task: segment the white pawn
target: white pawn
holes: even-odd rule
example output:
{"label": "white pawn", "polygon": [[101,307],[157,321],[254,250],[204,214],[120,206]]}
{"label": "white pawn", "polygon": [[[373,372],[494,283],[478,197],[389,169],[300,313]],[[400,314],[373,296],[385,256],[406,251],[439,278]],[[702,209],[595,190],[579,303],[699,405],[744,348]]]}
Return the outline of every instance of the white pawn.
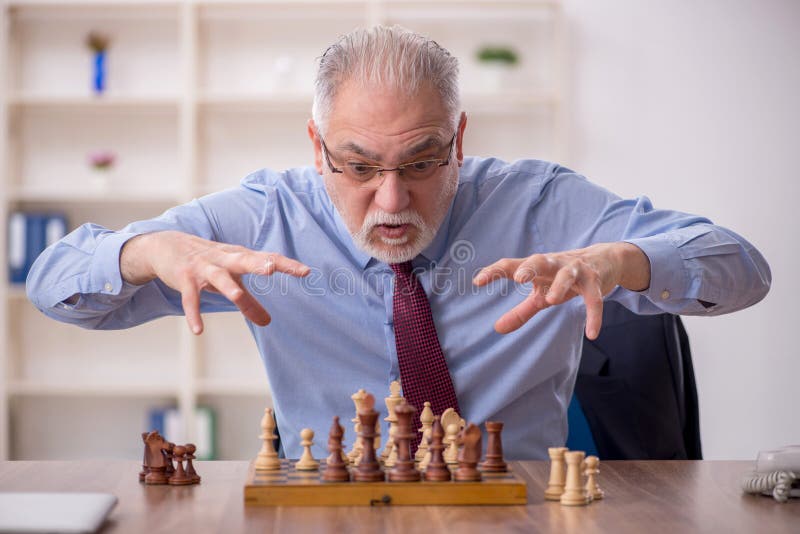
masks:
{"label": "white pawn", "polygon": [[598,486],[596,477],[599,473],[599,457],[592,455],[585,458],[585,469],[584,474],[586,477],[586,482],[585,489],[589,497],[593,500],[598,500],[604,498],[604,491]]}
{"label": "white pawn", "polygon": [[447,448],[444,453],[444,460],[449,465],[456,465],[458,462],[458,442],[459,424],[452,423],[447,426],[445,433],[444,443],[447,444]]}
{"label": "white pawn", "polygon": [[255,462],[255,468],[261,470],[279,470],[282,465],[274,448],[273,441],[278,438],[274,433],[275,427],[275,423],[272,409],[266,408],[261,423],[262,432],[259,438],[263,440],[263,444]]}
{"label": "white pawn", "polygon": [[300,437],[301,435],[301,445],[304,447],[304,451],[300,459],[296,462],[295,467],[296,470],[309,471],[316,471],[319,467],[319,463],[313,457],[311,451],[311,447],[313,444],[314,431],[310,429],[306,428],[301,430]]}

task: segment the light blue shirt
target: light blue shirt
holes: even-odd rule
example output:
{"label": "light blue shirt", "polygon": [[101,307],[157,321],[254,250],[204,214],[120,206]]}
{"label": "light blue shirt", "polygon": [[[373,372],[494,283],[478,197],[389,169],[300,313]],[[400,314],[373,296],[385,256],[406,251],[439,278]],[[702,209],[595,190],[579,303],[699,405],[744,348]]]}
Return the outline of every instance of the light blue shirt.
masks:
{"label": "light blue shirt", "polygon": [[[579,365],[586,311],[580,298],[542,311],[516,332],[501,336],[493,330],[494,321],[524,298],[530,287],[503,280],[480,289],[470,283],[477,270],[500,259],[579,248],[600,242],[628,241],[640,247],[651,260],[651,285],[639,294],[617,287],[607,298],[617,300],[636,312],[712,315],[739,310],[764,298],[772,278],[762,255],[744,239],[697,216],[655,209],[646,197],[625,201],[559,165],[530,159],[509,163],[493,159],[467,158],[461,170],[457,194],[433,242],[413,262],[428,299],[465,420],[481,424],[487,420],[504,421],[503,439],[506,456],[513,459],[546,459],[547,447],[564,444],[567,432],[566,413]],[[399,378],[392,315],[393,275],[389,267],[357,249],[314,168],[308,167],[280,172],[261,170],[245,178],[240,187],[213,194],[172,209],[157,218],[131,224],[118,233],[87,223],[48,249],[35,262],[27,281],[30,300],[49,317],[89,328],[104,329],[126,328],[166,315],[182,314],[180,295],[157,280],[137,287],[121,280],[118,257],[124,241],[141,233],[172,229],[261,251],[279,252],[313,267],[310,277],[248,275],[242,279],[274,317],[268,327],[249,326],[263,359],[275,403],[277,420],[287,456],[300,457],[299,431],[306,426],[316,430],[315,454],[322,457],[333,414],[349,421],[355,411],[350,395],[361,388],[373,393],[382,412],[391,381]],[[223,296],[203,292],[202,312],[237,311]],[[61,302],[74,294],[81,294],[74,306]]]}

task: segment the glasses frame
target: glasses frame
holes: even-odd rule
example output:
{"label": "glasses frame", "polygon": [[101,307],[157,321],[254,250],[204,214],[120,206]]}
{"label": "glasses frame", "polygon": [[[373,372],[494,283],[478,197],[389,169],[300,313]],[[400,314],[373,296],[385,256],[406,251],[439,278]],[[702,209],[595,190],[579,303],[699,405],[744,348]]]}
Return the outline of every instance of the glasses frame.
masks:
{"label": "glasses frame", "polygon": [[[375,173],[371,177],[364,181],[357,181],[360,187],[371,187],[370,182],[377,176],[383,178],[383,174],[387,172],[397,171],[401,178],[405,169],[421,162],[438,162],[438,167],[444,167],[449,165],[452,158],[452,154],[454,145],[458,131],[455,131],[448,145],[447,159],[435,158],[421,160],[400,164],[393,168],[388,168],[372,165],[361,165],[370,169],[374,169]],[[333,166],[330,156],[330,152],[327,147],[322,136],[318,133],[326,164],[332,173],[345,174],[343,169]],[[383,183],[383,179],[373,187],[379,187]]]}

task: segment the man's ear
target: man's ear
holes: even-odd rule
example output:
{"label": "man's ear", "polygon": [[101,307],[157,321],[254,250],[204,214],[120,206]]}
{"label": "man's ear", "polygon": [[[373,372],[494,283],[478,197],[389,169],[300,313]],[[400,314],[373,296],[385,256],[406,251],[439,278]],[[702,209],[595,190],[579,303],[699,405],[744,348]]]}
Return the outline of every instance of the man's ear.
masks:
{"label": "man's ear", "polygon": [[314,152],[314,164],[318,173],[321,175],[323,174],[323,163],[321,142],[319,137],[317,134],[317,129],[313,119],[308,119],[307,128],[308,135],[312,143]]}
{"label": "man's ear", "polygon": [[460,118],[457,136],[456,145],[457,143],[456,151],[457,155],[457,159],[459,167],[463,164],[464,157],[463,150],[463,138],[465,130],[467,123],[467,116],[465,112],[462,112]]}

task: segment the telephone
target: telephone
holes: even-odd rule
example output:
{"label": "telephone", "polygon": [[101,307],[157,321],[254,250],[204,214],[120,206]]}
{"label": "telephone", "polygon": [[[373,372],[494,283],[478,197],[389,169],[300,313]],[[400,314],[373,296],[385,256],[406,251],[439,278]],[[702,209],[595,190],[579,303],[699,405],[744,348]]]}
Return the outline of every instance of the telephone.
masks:
{"label": "telephone", "polygon": [[791,497],[800,497],[800,445],[792,445],[778,449],[759,452],[756,463],[756,470],[744,476],[742,480],[742,490],[747,493],[770,495],[778,502],[785,502]]}

